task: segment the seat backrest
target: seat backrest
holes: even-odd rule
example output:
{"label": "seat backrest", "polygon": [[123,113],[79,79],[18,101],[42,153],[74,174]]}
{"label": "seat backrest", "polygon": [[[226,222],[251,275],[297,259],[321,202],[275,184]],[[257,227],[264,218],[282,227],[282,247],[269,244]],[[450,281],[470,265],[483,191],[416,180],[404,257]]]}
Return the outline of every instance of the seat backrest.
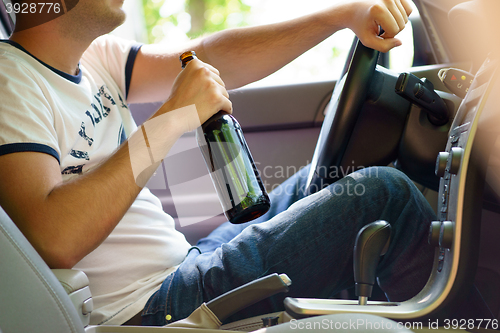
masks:
{"label": "seat backrest", "polygon": [[0,332],[5,333],[33,332],[42,333],[55,333],[84,332],[83,325],[74,307],[64,289],[46,264],[0,206]]}

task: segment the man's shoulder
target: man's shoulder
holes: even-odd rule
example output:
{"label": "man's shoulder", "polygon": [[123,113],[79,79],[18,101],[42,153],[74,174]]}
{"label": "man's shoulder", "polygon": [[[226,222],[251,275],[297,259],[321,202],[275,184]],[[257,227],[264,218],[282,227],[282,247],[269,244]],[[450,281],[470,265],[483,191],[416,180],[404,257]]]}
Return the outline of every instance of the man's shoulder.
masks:
{"label": "man's shoulder", "polygon": [[6,42],[0,42],[0,76],[9,77],[13,78],[20,79],[24,77],[29,77],[34,78],[37,72],[36,67],[40,65],[31,57],[15,47],[10,44]]}
{"label": "man's shoulder", "polygon": [[138,46],[143,44],[133,40],[124,39],[124,38],[109,34],[105,34],[95,39],[90,45],[84,53],[82,59],[86,59],[96,57],[105,57],[112,53],[114,57],[119,57],[121,55],[128,56],[129,51],[134,47]]}
{"label": "man's shoulder", "polygon": [[7,40],[1,40],[0,43],[0,64],[19,64],[25,62],[26,62],[26,58],[24,52],[23,52],[17,48]]}

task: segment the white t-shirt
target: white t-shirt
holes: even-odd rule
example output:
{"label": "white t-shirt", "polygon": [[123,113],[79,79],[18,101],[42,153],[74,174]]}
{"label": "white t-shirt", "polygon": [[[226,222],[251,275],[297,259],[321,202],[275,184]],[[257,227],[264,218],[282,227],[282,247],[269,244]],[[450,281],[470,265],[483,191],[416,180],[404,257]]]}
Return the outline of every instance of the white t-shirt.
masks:
{"label": "white t-shirt", "polygon": [[[0,155],[16,152],[31,151],[46,153],[58,159],[64,182],[95,167],[100,161],[108,156],[137,128],[126,103],[126,96],[134,60],[140,46],[135,43],[109,36],[104,36],[95,40],[81,58],[79,75],[74,76],[59,71],[38,60],[17,44],[7,41],[0,42],[0,141]],[[184,259],[190,246],[183,235],[175,230],[174,220],[162,210],[161,202],[147,189],[143,189],[124,217],[105,241],[96,249],[80,261],[74,268],[84,271],[89,278],[94,304],[94,310],[91,316],[91,324],[121,324],[142,310],[147,300],[160,286],[163,281]],[[85,211],[78,211],[74,214],[85,214]]]}

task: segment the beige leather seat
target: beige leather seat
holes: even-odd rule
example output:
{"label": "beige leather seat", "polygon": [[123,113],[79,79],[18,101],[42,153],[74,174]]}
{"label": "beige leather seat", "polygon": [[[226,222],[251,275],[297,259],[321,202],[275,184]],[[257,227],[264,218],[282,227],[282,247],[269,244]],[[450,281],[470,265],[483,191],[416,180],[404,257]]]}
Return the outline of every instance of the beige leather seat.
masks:
{"label": "beige leather seat", "polygon": [[[0,333],[87,333],[108,332],[121,333],[148,332],[185,333],[189,332],[196,333],[200,332],[207,333],[221,331],[212,329],[197,329],[120,326],[87,326],[92,305],[87,276],[82,272],[71,270],[50,270],[42,259],[0,206]],[[362,319],[367,323],[372,322],[378,325],[385,323],[386,327],[393,327],[385,332],[409,332],[399,327],[392,320],[370,315],[345,315],[338,315],[320,316],[287,323],[255,331],[256,332],[292,332],[301,327],[305,328],[309,327],[308,332],[325,331],[325,324],[333,325],[337,322],[344,323],[354,320]]]}

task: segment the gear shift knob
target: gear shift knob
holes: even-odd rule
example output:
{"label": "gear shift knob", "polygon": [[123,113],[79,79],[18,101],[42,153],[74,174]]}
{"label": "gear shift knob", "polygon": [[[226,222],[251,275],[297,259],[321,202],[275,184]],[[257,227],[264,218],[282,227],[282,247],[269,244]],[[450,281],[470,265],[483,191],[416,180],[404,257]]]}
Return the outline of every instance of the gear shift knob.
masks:
{"label": "gear shift knob", "polygon": [[391,233],[391,227],[389,223],[385,221],[379,220],[365,226],[359,231],[355,241],[354,252],[354,270],[355,290],[356,294],[359,298],[359,305],[366,305],[367,300],[371,295],[376,276],[376,270],[380,256],[386,253],[389,246]]}

